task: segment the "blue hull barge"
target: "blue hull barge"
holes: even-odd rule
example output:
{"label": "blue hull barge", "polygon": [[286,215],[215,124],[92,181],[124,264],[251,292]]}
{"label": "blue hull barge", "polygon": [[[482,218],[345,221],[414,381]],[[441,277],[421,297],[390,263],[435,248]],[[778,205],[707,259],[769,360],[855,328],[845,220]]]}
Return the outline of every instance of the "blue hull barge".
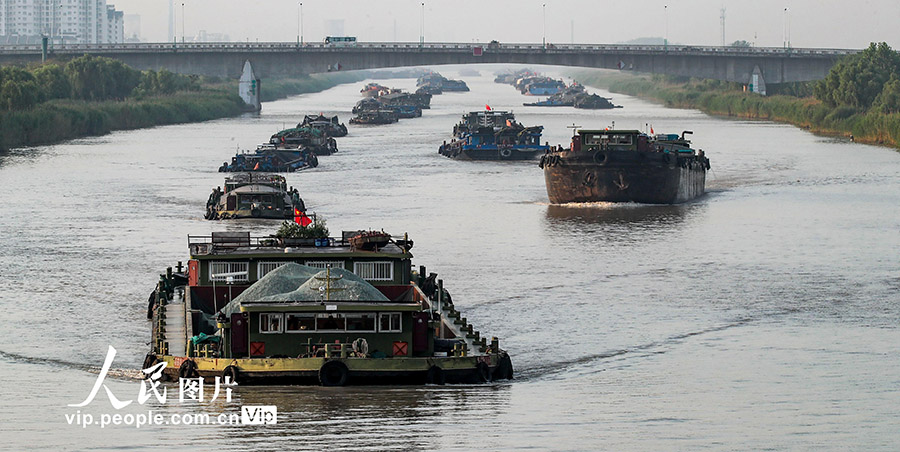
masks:
{"label": "blue hull barge", "polygon": [[462,117],[462,121],[454,127],[454,137],[450,143],[444,142],[439,148],[439,154],[450,158],[468,160],[527,160],[535,158],[549,150],[549,146],[540,144],[543,126],[526,127],[516,121],[512,112],[485,110],[468,113]]}

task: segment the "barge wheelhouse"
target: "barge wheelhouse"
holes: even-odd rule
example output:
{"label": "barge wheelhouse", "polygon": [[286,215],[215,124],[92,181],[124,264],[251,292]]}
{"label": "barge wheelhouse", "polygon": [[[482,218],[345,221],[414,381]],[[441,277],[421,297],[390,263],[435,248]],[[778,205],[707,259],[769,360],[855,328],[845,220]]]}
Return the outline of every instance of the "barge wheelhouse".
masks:
{"label": "barge wheelhouse", "polygon": [[186,270],[180,266],[163,274],[150,300],[148,315],[152,320],[152,348],[145,361],[145,367],[165,361],[167,377],[227,376],[241,383],[319,384],[324,385],[480,382],[513,378],[512,362],[495,337],[488,341],[455,308],[449,293],[434,273],[426,277],[424,268],[412,269],[411,240],[392,237],[358,249],[350,239],[361,235],[358,230],[332,239],[297,239],[251,238],[248,233],[214,233],[209,237],[189,236],[190,258]]}

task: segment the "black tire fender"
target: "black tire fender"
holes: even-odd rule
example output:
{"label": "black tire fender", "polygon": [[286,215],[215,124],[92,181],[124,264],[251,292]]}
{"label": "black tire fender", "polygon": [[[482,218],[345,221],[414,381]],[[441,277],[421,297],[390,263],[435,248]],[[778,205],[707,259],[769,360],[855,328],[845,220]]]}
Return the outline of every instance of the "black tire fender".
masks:
{"label": "black tire fender", "polygon": [[426,384],[444,385],[446,382],[446,376],[442,368],[438,366],[434,365],[428,369],[426,376]]}
{"label": "black tire fender", "polygon": [[199,376],[197,369],[196,363],[192,360],[186,360],[180,365],[178,373],[180,378],[195,378]]}
{"label": "black tire fender", "polygon": [[476,366],[475,373],[475,377],[477,382],[482,383],[486,383],[491,381],[491,372],[489,366],[483,362],[479,362]]}
{"label": "black tire fender", "polygon": [[318,377],[319,381],[322,386],[344,386],[347,382],[349,374],[349,370],[343,362],[339,361],[328,361],[322,365],[318,372]]}
{"label": "black tire fender", "polygon": [[599,151],[594,154],[593,158],[594,162],[598,165],[603,166],[609,163],[609,156],[606,152],[600,151]]}
{"label": "black tire fender", "polygon": [[497,379],[503,379],[512,380],[514,377],[514,369],[512,364],[511,359],[508,354],[505,354],[500,360],[497,367],[494,372]]}
{"label": "black tire fender", "polygon": [[[143,362],[141,370],[149,369],[159,363],[159,359],[156,355],[152,353],[148,353],[145,358]],[[150,375],[142,372],[142,379],[148,379]]]}
{"label": "black tire fender", "polygon": [[226,378],[229,378],[231,383],[239,383],[240,377],[240,371],[236,366],[230,365],[223,370],[222,375],[222,379],[224,383]]}

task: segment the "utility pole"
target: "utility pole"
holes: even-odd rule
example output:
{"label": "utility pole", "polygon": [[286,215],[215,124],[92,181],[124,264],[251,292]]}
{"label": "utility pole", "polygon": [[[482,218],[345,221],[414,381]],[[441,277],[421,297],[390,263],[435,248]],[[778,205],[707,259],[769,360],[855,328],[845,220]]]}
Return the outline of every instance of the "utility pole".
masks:
{"label": "utility pole", "polygon": [[725,26],[726,22],[726,8],[723,6],[721,10],[720,20],[721,20],[722,43],[723,47],[727,45],[726,40],[726,34],[725,30],[726,30]]}

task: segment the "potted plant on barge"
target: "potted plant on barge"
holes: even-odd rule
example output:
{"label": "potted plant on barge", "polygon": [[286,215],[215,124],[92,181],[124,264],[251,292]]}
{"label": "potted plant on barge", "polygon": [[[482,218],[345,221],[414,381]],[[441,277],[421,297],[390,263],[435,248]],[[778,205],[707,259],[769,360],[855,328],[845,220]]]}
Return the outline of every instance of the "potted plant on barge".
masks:
{"label": "potted plant on barge", "polygon": [[283,246],[316,245],[321,243],[321,239],[327,239],[329,232],[324,218],[321,219],[313,214],[313,221],[306,226],[290,221],[284,221],[273,236]]}

